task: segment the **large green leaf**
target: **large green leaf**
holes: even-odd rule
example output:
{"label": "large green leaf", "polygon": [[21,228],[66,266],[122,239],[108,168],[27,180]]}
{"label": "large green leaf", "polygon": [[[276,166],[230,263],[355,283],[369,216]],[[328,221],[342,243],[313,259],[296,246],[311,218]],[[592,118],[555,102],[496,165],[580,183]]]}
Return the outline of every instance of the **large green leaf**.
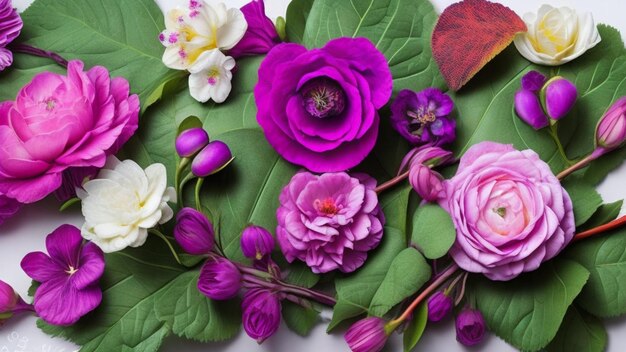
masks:
{"label": "large green leaf", "polygon": [[14,61],[11,67],[0,72],[0,80],[2,88],[0,91],[0,101],[11,100],[15,100],[18,90],[30,81],[34,75],[44,71],[59,73],[65,73],[65,69],[51,61],[46,59],[18,53],[15,53],[14,57]]}
{"label": "large green leaf", "polygon": [[289,301],[283,301],[282,306],[282,316],[288,328],[293,331],[302,336],[307,336],[319,321],[319,312],[313,308],[306,308]]}
{"label": "large green leaf", "polygon": [[607,223],[614,220],[618,217],[621,210],[623,204],[623,200],[614,202],[601,205],[593,215],[584,225],[580,227],[579,231],[584,231]]}
{"label": "large green leaf", "polygon": [[449,213],[437,205],[433,204],[425,204],[416,210],[413,220],[412,241],[424,254],[428,259],[437,259],[447,254],[454,242],[456,237],[456,230]]}
{"label": "large green leaf", "polygon": [[483,278],[476,280],[472,286],[473,294],[478,308],[483,314],[489,329],[512,345],[522,350],[529,351],[536,351],[544,347],[554,338],[569,307],[580,292],[589,277],[589,272],[581,265],[573,261],[561,259],[545,263],[536,271],[507,282],[492,282]]}
{"label": "large green leaf", "polygon": [[403,335],[403,346],[404,352],[408,352],[412,351],[420,340],[422,336],[427,325],[428,319],[428,304],[422,303],[417,309],[417,310],[408,326]]}
{"label": "large green leaf", "polygon": [[604,351],[607,343],[607,333],[601,320],[580,309],[574,303],[569,309],[557,334],[553,341],[546,347],[546,352],[569,352],[573,351],[600,352]]}
{"label": "large green leaf", "polygon": [[580,226],[589,220],[600,206],[602,203],[602,198],[599,193],[595,189],[595,187],[582,179],[577,177],[571,177],[561,184],[567,191],[573,203],[576,226]]}
{"label": "large green leaf", "polygon": [[292,0],[289,4],[286,13],[286,29],[287,39],[291,42],[302,43],[308,16],[311,10],[314,0]]}
{"label": "large green leaf", "polygon": [[589,281],[583,290],[577,302],[581,307],[594,315],[601,317],[613,317],[626,313],[626,230],[622,229],[608,233],[595,237],[574,244],[565,252],[564,256],[581,264],[590,272]]}

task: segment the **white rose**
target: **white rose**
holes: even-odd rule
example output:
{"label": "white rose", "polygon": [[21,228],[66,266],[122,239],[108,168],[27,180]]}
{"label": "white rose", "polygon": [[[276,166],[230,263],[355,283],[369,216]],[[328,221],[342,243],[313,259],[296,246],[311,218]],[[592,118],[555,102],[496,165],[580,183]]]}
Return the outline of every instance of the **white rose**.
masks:
{"label": "white rose", "polygon": [[77,192],[78,197],[82,200],[82,212],[86,220],[81,230],[84,238],[93,242],[107,253],[119,251],[127,247],[138,247],[145,243],[149,229],[160,223],[165,223],[173,217],[173,212],[167,203],[176,199],[175,190],[171,187],[167,187],[166,167],[162,164],[153,164],[144,170],[132,160],[120,161],[111,155],[107,160],[105,167],[101,170],[96,178],[85,183]]}
{"label": "white rose", "polygon": [[518,34],[514,40],[515,45],[518,50],[525,58],[534,63],[543,65],[554,66],[566,63],[578,57],[601,41],[592,13],[585,13],[577,14],[575,10],[566,7],[556,8],[549,5],[542,5],[537,14],[531,13],[526,13],[523,17],[529,32]]}
{"label": "white rose", "polygon": [[186,70],[194,64],[202,53],[214,49],[228,50],[234,47],[243,37],[247,29],[248,25],[242,12],[236,8],[227,9],[225,4],[221,3],[212,5],[208,0],[192,0],[188,2],[188,7],[183,9],[177,8],[168,11],[165,17],[166,29],[159,35],[159,39],[166,48],[162,60],[167,67],[180,70]]}
{"label": "white rose", "polygon": [[189,69],[190,74],[189,79],[189,87],[191,96],[198,101],[203,103],[212,100],[218,103],[224,102],[228,96],[232,87],[231,83],[232,75],[231,71],[235,66],[235,60],[229,56],[225,56],[218,48],[213,50],[204,52],[195,63]]}

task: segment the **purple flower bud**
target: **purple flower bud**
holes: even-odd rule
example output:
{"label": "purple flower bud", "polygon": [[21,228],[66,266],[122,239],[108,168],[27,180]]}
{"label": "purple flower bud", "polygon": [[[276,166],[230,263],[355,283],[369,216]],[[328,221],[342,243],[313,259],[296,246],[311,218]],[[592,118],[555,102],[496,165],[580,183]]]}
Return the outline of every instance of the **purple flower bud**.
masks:
{"label": "purple flower bud", "polygon": [[428,299],[428,319],[433,322],[437,322],[440,321],[448,315],[451,311],[453,306],[453,302],[451,298],[447,295],[440,291],[438,291]]}
{"label": "purple flower bud", "polygon": [[194,255],[200,255],[207,254],[213,249],[215,232],[213,226],[204,214],[192,208],[186,207],[178,213],[174,230],[174,236],[176,240],[185,252]]}
{"label": "purple flower bud", "polygon": [[202,268],[200,274],[198,282],[198,288],[201,293],[214,300],[226,300],[235,297],[241,287],[241,274],[238,268],[230,261],[221,257],[209,258]]}
{"label": "purple flower bud", "polygon": [[425,145],[420,147],[412,149],[403,159],[399,169],[401,174],[409,166],[415,164],[422,164],[434,167],[444,165],[453,160],[454,156],[452,152],[442,149],[441,147],[429,145]]}
{"label": "purple flower bud", "polygon": [[198,127],[196,128],[192,128],[185,130],[176,138],[175,147],[178,154],[181,158],[187,158],[191,157],[197,153],[203,148],[209,144],[209,134],[203,129]]}
{"label": "purple flower bud", "polygon": [[537,92],[541,90],[547,80],[545,76],[539,72],[534,70],[530,71],[523,76],[521,82],[522,87],[524,90],[528,90],[532,92]]}
{"label": "purple flower bud", "polygon": [[539,98],[535,93],[528,90],[524,90],[522,89],[515,94],[515,109],[519,117],[525,122],[537,130],[548,126],[549,122],[548,118],[545,114],[541,105]]}
{"label": "purple flower bud", "polygon": [[11,286],[4,282],[5,281],[0,280],[0,321],[10,318],[13,314],[13,309],[17,306],[19,297]]}
{"label": "purple flower bud", "polygon": [[430,169],[430,167],[420,164],[413,164],[409,171],[409,181],[415,191],[419,194],[421,198],[428,202],[436,201],[438,199],[445,197],[445,191],[443,185],[443,177],[438,173]]}
{"label": "purple flower bud", "polygon": [[242,304],[242,310],[243,312],[242,321],[244,329],[249,336],[254,339],[260,344],[268,338],[275,334],[280,325],[281,317],[281,303],[279,298],[276,293],[261,289],[250,289],[244,296]]}
{"label": "purple flower bud", "polygon": [[565,78],[557,76],[548,81],[545,86],[545,106],[548,116],[554,120],[558,120],[565,116],[573,107],[577,98],[577,90],[575,85]]}
{"label": "purple flower bud", "polygon": [[351,350],[354,352],[377,352],[382,350],[388,338],[388,334],[385,328],[386,323],[382,318],[376,317],[369,317],[356,322],[356,323],[351,326],[345,334],[344,337]]}
{"label": "purple flower bud", "polygon": [[481,342],[485,334],[485,323],[482,314],[477,310],[465,309],[456,317],[456,329],[457,341],[467,346],[472,346]]}
{"label": "purple flower bud", "polygon": [[218,141],[213,141],[207,145],[194,157],[191,168],[193,174],[197,177],[205,177],[218,172],[227,166],[233,159],[232,154],[228,146],[224,142]]}
{"label": "purple flower bud", "polygon": [[258,55],[268,53],[273,47],[281,42],[279,35],[273,22],[265,15],[265,8],[263,0],[253,0],[240,9],[243,14],[248,25],[246,32],[242,39],[238,42],[236,46],[229,51],[227,55],[237,58],[250,55]]}
{"label": "purple flower bud", "polygon": [[243,253],[247,258],[260,260],[267,255],[271,254],[275,246],[275,242],[273,237],[269,231],[262,227],[256,226],[249,226],[242,232],[241,241],[241,248]]}
{"label": "purple flower bud", "polygon": [[626,139],[626,97],[622,97],[613,104],[600,120],[596,128],[596,146],[608,149],[614,149],[623,144]]}

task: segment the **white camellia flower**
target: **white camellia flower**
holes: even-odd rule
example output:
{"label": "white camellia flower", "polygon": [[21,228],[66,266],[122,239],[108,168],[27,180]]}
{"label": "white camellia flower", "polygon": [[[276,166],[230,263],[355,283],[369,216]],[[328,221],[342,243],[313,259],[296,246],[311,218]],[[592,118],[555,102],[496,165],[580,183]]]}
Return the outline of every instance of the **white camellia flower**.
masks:
{"label": "white camellia flower", "polygon": [[189,78],[189,87],[191,96],[198,101],[203,103],[212,100],[218,103],[224,102],[228,96],[232,87],[231,83],[232,75],[231,71],[235,66],[235,60],[229,56],[225,56],[218,48],[201,54],[195,64],[189,68],[190,75]]}
{"label": "white camellia flower", "polygon": [[175,202],[176,196],[174,189],[167,186],[166,167],[162,164],[153,164],[144,170],[132,160],[121,161],[111,155],[107,160],[105,167],[101,170],[96,178],[85,183],[82,189],[77,190],[77,195],[82,201],[82,212],[86,220],[81,230],[84,238],[93,242],[107,253],[119,251],[127,247],[137,247],[143,245],[147,239],[148,229],[168,221],[173,217],[173,212],[167,203],[171,201]]}
{"label": "white camellia flower", "polygon": [[566,63],[578,57],[599,43],[601,39],[591,12],[577,14],[575,10],[566,7],[556,8],[549,5],[542,5],[537,14],[527,13],[523,17],[528,29],[526,33],[519,33],[514,40],[515,45],[518,50],[525,58],[534,63],[543,65],[554,66]]}
{"label": "white camellia flower", "polygon": [[196,62],[202,53],[214,49],[228,50],[234,47],[243,37],[247,29],[248,25],[242,12],[236,8],[227,9],[224,3],[210,4],[208,0],[190,0],[186,9],[177,8],[170,10],[165,17],[166,29],[159,35],[159,39],[166,48],[162,60],[167,67],[180,70],[186,70]]}

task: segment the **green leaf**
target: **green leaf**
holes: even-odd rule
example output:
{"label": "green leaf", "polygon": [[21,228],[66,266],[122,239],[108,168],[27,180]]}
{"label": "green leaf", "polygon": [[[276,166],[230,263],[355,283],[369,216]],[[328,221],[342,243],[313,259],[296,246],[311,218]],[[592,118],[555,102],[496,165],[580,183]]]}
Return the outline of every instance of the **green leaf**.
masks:
{"label": "green leaf", "polygon": [[568,308],[585,284],[590,273],[582,266],[574,261],[559,259],[544,263],[539,270],[525,274],[513,280],[506,282],[493,282],[485,278],[478,278],[472,286],[472,295],[476,300],[477,308],[481,311],[490,330],[510,344],[522,350],[529,351],[536,351],[546,346],[555,337]]}
{"label": "green leaf", "polygon": [[307,336],[315,326],[319,320],[319,312],[312,308],[305,308],[289,301],[283,301],[282,306],[282,316],[288,328],[301,336]]}
{"label": "green leaf", "polygon": [[378,248],[368,254],[368,258],[363,267],[354,273],[338,277],[335,281],[335,285],[337,293],[337,303],[334,307],[333,318],[328,328],[329,332],[345,320],[368,312],[372,300],[387,275],[391,264],[395,258],[406,246],[406,230],[407,216],[406,211],[411,187],[391,190],[382,195],[381,200],[382,208],[385,214],[387,222],[385,226],[383,238]]}
{"label": "green leaf", "polygon": [[177,133],[177,137],[179,135],[184,131],[188,129],[197,128],[201,128],[203,124],[201,120],[196,116],[189,116],[182,121],[178,127]]}
{"label": "green leaf", "polygon": [[287,38],[290,42],[301,43],[303,42],[304,33],[308,17],[314,2],[314,0],[292,0],[288,6],[286,14],[286,28]]}
{"label": "green leaf", "polygon": [[65,73],[65,69],[50,60],[19,53],[14,53],[14,60],[11,66],[0,73],[0,80],[2,87],[0,90],[0,101],[14,100],[19,90],[25,85],[37,74],[46,71],[57,73]]}
{"label": "green leaf", "polygon": [[411,321],[403,335],[403,346],[405,352],[409,352],[413,350],[421,338],[426,327],[428,320],[428,304],[421,304],[417,309],[412,320]]}
{"label": "green leaf", "polygon": [[601,205],[591,218],[581,227],[579,231],[584,231],[598,226],[603,225],[611,221],[616,219],[619,215],[623,204],[623,200]]}
{"label": "green leaf", "polygon": [[[112,76],[124,76],[131,84],[131,90],[139,95],[144,107],[153,99],[149,99],[162,83],[180,74],[165,67],[161,59],[164,49],[157,39],[159,32],[165,28],[162,12],[153,0],[118,1],[95,0],[37,0],[22,15],[25,24],[19,40],[33,46],[56,52],[68,60],[79,59],[84,61],[87,68],[98,65],[104,66],[111,71]],[[12,84],[10,90],[15,94],[17,90]],[[46,66],[50,66],[50,61],[44,61]]]}
{"label": "green leaf", "polygon": [[557,334],[553,341],[546,347],[546,352],[569,352],[573,351],[600,352],[604,351],[607,344],[607,333],[601,320],[580,309],[574,303],[569,309]]}
{"label": "green leaf", "polygon": [[456,237],[456,230],[449,214],[439,206],[435,204],[425,204],[417,209],[413,218],[413,225],[412,242],[417,245],[427,258],[432,259],[437,259],[447,254],[454,242]]}
{"label": "green leaf", "polygon": [[314,286],[318,283],[320,279],[319,275],[313,273],[309,267],[304,263],[299,261],[294,263],[289,266],[289,271],[285,279],[285,281],[291,284],[303,287],[310,288]]}
{"label": "green leaf", "polygon": [[581,264],[590,272],[589,281],[583,290],[577,302],[582,308],[596,316],[605,318],[618,316],[626,313],[626,229],[622,229],[606,233],[594,238],[590,238],[574,244],[564,252],[564,256]]}
{"label": "green leaf", "polygon": [[583,224],[590,219],[602,203],[602,199],[600,195],[591,184],[587,183],[580,178],[576,177],[571,177],[561,184],[567,191],[573,203],[575,220],[577,227]]}
{"label": "green leaf", "polygon": [[424,258],[418,251],[413,248],[407,248],[398,254],[391,264],[386,275],[371,301],[368,314],[382,317],[393,307],[414,294],[430,279],[431,273],[431,269]]}

